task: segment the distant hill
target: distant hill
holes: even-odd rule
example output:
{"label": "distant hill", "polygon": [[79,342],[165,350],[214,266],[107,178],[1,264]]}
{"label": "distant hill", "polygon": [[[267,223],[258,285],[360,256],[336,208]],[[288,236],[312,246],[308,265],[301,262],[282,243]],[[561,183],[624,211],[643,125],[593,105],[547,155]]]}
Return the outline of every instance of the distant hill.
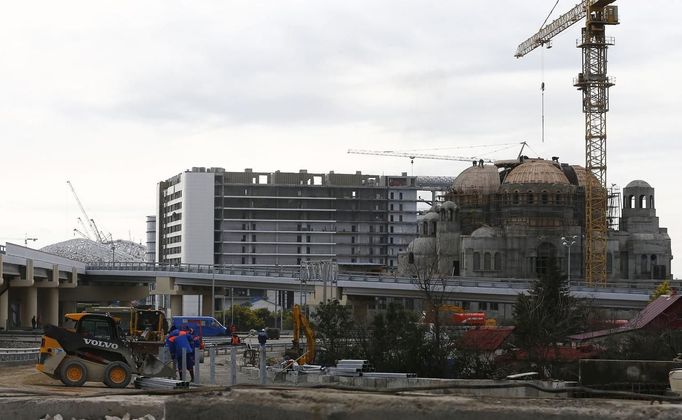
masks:
{"label": "distant hill", "polygon": [[[43,247],[41,251],[47,252],[53,254],[66,258],[86,263],[112,262],[112,253],[111,244],[103,244],[88,239],[78,238],[57,243]],[[125,240],[114,240],[114,260],[117,262],[144,262],[146,246]]]}

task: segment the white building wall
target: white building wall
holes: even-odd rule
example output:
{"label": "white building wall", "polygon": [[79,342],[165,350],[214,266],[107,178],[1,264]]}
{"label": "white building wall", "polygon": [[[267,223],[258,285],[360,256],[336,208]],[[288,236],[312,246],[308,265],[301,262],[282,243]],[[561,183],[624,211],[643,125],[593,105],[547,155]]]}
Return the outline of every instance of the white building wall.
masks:
{"label": "white building wall", "polygon": [[182,176],[182,224],[181,259],[182,263],[199,264],[213,264],[214,246],[214,205],[215,173],[185,172]]}

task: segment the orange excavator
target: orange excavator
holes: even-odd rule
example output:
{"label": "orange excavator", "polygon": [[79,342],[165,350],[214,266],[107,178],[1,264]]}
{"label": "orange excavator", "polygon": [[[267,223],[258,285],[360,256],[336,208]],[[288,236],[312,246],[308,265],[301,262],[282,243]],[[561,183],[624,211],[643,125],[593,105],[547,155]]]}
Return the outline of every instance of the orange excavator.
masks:
{"label": "orange excavator", "polygon": [[[287,350],[287,355],[291,356],[299,365],[310,364],[314,361],[316,348],[315,344],[315,334],[308,320],[303,313],[299,305],[294,305],[292,309],[293,331],[293,347]],[[302,351],[300,343],[300,334],[302,328],[306,338],[306,343],[305,352]]]}

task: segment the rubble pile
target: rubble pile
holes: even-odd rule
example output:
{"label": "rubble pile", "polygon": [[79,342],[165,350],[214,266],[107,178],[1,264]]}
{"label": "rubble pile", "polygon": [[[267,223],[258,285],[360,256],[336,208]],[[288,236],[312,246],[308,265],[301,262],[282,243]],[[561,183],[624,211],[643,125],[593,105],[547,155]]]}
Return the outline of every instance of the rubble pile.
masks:
{"label": "rubble pile", "polygon": [[144,257],[146,249],[144,245],[124,240],[116,240],[111,243],[101,243],[83,238],[78,238],[57,243],[43,247],[41,251],[47,252],[55,255],[89,264],[104,262],[112,262],[112,256],[115,262],[144,262]]}

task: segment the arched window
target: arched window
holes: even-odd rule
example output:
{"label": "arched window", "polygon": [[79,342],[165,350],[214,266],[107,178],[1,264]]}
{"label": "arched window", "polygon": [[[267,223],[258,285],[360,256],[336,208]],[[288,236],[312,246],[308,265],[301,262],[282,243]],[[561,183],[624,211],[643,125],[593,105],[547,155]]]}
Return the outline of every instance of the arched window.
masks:
{"label": "arched window", "polygon": [[637,208],[641,208],[643,209],[647,208],[646,197],[645,195],[640,195],[639,200],[639,207]]}
{"label": "arched window", "polygon": [[454,211],[453,209],[449,209],[448,212],[448,219],[450,222],[454,221]]}
{"label": "arched window", "polygon": [[489,271],[491,270],[491,256],[490,252],[485,252],[484,257],[484,270]]}
{"label": "arched window", "polygon": [[480,258],[480,253],[478,252],[474,252],[473,255],[473,270],[476,271],[480,271],[480,267],[481,263]]}
{"label": "arched window", "polygon": [[516,205],[519,204],[519,193],[518,191],[514,191],[512,201],[513,199],[512,203]]}
{"label": "arched window", "polygon": [[653,209],[655,208],[654,203],[654,195],[650,195],[649,198],[649,208]]}
{"label": "arched window", "polygon": [[501,258],[501,253],[497,252],[494,255],[494,270],[497,271],[501,271],[502,267],[501,268],[502,263]]}
{"label": "arched window", "polygon": [[428,222],[423,222],[422,233],[422,235],[427,236],[428,234]]}
{"label": "arched window", "polygon": [[628,208],[636,208],[636,200],[634,195],[630,195],[628,198]]}
{"label": "arched window", "polygon": [[557,205],[561,205],[562,200],[560,191],[555,194],[555,204]]}
{"label": "arched window", "polygon": [[534,197],[532,191],[528,191],[527,200],[527,204],[533,204],[534,202]]}
{"label": "arched window", "polygon": [[435,222],[432,222],[432,231],[430,233],[431,236],[435,236],[437,231],[437,222],[433,221]]}
{"label": "arched window", "polygon": [[546,191],[542,191],[541,196],[541,202],[543,205],[547,205],[549,203],[549,199],[548,195]]}

